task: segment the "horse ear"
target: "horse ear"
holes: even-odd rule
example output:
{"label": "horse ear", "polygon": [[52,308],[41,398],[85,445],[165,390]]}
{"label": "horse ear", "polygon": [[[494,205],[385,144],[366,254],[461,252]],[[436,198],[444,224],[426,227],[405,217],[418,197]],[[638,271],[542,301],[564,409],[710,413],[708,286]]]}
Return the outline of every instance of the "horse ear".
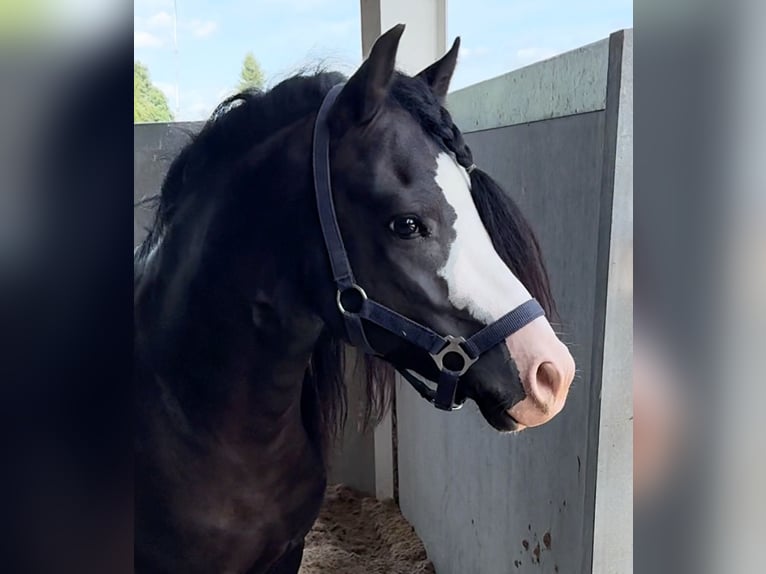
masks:
{"label": "horse ear", "polygon": [[444,102],[448,91],[450,82],[456,66],[458,53],[460,45],[460,37],[457,37],[449,51],[439,60],[419,73],[416,77],[420,78],[428,84],[440,103]]}
{"label": "horse ear", "polygon": [[405,24],[399,24],[388,31],[376,40],[367,59],[356,72],[347,82],[340,94],[332,112],[332,120],[336,128],[344,130],[353,125],[368,123],[375,115],[384,103],[394,76],[395,60],[400,39],[405,28]]}

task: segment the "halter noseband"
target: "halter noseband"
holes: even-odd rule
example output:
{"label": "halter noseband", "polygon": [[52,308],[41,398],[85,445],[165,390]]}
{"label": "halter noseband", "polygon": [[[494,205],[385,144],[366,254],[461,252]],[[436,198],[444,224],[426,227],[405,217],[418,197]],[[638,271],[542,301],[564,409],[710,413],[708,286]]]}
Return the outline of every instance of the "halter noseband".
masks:
{"label": "halter noseband", "polygon": [[313,171],[315,191],[320,223],[331,266],[334,281],[337,289],[336,304],[344,319],[349,338],[352,344],[370,354],[377,355],[365,335],[363,320],[371,322],[429,353],[440,373],[435,391],[410,371],[396,368],[420,395],[440,409],[450,411],[459,409],[463,403],[456,403],[455,399],[459,378],[486,352],[535,319],[545,314],[535,298],[527,301],[468,338],[440,335],[426,327],[369,298],[363,288],[355,281],[337,221],[332,194],[329,157],[329,132],[326,117],[343,85],[339,83],[327,93],[317,115],[313,138]]}

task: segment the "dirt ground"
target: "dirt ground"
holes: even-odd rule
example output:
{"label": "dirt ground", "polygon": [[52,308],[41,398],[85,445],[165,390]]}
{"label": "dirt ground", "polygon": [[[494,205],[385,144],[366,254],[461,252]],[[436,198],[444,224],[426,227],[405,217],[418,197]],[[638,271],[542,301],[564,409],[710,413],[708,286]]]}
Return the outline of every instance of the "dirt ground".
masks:
{"label": "dirt ground", "polygon": [[315,526],[307,537],[300,574],[434,574],[433,566],[428,560],[423,546],[410,524],[404,519],[393,501],[379,501],[356,492],[344,486],[339,485],[328,488],[326,499]]}

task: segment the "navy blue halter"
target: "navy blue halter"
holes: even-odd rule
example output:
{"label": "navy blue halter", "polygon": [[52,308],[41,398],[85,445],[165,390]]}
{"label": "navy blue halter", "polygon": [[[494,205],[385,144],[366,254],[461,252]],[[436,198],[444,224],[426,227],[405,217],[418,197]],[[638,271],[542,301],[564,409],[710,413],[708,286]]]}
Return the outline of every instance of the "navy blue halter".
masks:
{"label": "navy blue halter", "polygon": [[337,290],[336,304],[344,319],[349,339],[352,344],[370,354],[378,355],[366,338],[363,320],[385,329],[429,353],[440,373],[435,390],[411,372],[396,368],[421,396],[440,409],[450,411],[461,407],[462,403],[455,403],[458,380],[484,353],[533,320],[545,314],[536,299],[529,300],[468,338],[440,335],[428,328],[367,297],[366,292],[355,280],[337,221],[332,194],[329,157],[329,130],[327,124],[327,115],[344,84],[338,84],[331,89],[325,97],[316,118],[313,141],[313,175],[319,218]]}

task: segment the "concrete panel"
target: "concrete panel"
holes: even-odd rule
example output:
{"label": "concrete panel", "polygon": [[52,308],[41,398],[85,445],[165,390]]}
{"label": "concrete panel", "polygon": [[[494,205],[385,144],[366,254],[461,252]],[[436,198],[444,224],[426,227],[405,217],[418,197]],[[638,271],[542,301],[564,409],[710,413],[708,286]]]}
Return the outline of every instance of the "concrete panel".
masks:
{"label": "concrete panel", "polygon": [[367,57],[372,46],[377,38],[394,26],[401,23],[406,24],[406,30],[401,39],[397,56],[397,68],[412,75],[416,74],[446,53],[446,0],[419,0],[415,2],[411,0],[361,0],[362,38],[362,47],[363,57]]}
{"label": "concrete panel", "polygon": [[[134,203],[159,193],[162,182],[172,161],[181,149],[189,140],[192,135],[200,130],[203,122],[176,123],[150,123],[134,125]],[[134,207],[134,246],[138,245],[146,234],[146,227],[151,223],[153,216],[153,205]]]}
{"label": "concrete panel", "polygon": [[606,127],[607,151],[603,193],[606,201],[611,197],[612,205],[608,235],[604,240],[609,246],[601,376],[602,380],[594,520],[594,547],[593,574],[630,574],[633,570],[633,413],[632,368],[633,328],[632,253],[633,241],[633,32],[629,30],[611,37],[610,62]]}
{"label": "concrete panel", "polygon": [[593,535],[593,495],[596,463],[597,414],[600,380],[593,376],[593,324],[599,284],[605,282],[598,275],[604,124],[604,111],[467,134],[476,162],[496,178],[515,198],[537,231],[553,284],[563,324],[555,328],[569,344],[580,371],[564,411],[548,425],[513,436],[498,434],[487,425],[471,402],[459,413],[443,413],[434,409],[403,385],[397,400],[399,488],[400,507],[422,538],[439,574],[493,574],[505,572],[585,573],[590,571]]}
{"label": "concrete panel", "polygon": [[[347,349],[348,420],[340,443],[330,457],[330,469],[328,479],[330,483],[341,483],[373,496],[381,487],[379,483],[392,472],[390,471],[382,477],[376,475],[376,458],[379,454],[375,431],[363,432],[361,423],[365,397],[363,385],[363,373],[353,370],[361,365],[356,360],[356,352],[352,349]],[[390,444],[391,431],[390,426],[386,435]],[[388,447],[387,460],[391,459],[390,446]],[[380,498],[391,497],[386,489],[386,495]]]}
{"label": "concrete panel", "polygon": [[608,40],[602,40],[548,60],[525,67],[501,76],[478,83],[450,94],[447,106],[457,125],[464,131],[475,131],[605,109],[608,59]]}

